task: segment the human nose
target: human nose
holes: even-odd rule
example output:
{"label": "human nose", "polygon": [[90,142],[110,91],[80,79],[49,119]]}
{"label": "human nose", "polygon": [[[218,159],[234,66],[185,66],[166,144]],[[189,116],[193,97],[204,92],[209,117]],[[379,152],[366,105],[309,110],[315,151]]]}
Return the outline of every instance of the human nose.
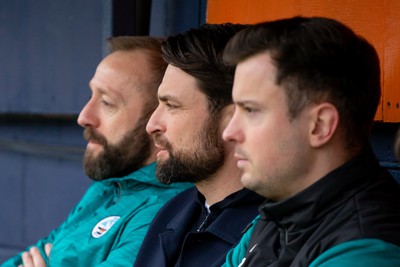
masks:
{"label": "human nose", "polygon": [[243,141],[244,140],[244,136],[239,124],[239,119],[236,111],[235,111],[228,124],[224,130],[222,136],[223,140],[230,142],[234,142],[238,143]]}
{"label": "human nose", "polygon": [[151,135],[156,133],[159,132],[165,132],[165,127],[162,121],[161,117],[160,104],[153,113],[150,118],[146,126],[146,129],[147,133]]}
{"label": "human nose", "polygon": [[93,106],[92,99],[90,99],[83,108],[80,113],[77,120],[77,123],[81,126],[85,128],[88,127],[94,127],[98,126],[99,122],[99,121],[97,118],[96,113]]}

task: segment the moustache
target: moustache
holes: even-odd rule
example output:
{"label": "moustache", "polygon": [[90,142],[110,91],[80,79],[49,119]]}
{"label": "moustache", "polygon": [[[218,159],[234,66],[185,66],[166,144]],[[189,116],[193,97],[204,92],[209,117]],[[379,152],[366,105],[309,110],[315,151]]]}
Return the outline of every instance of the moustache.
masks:
{"label": "moustache", "polygon": [[93,141],[102,145],[107,145],[107,141],[105,137],[99,133],[98,133],[94,130],[90,128],[86,128],[84,131],[83,136],[85,140],[89,141]]}
{"label": "moustache", "polygon": [[168,151],[170,151],[172,147],[170,143],[169,143],[167,139],[166,139],[160,134],[157,134],[153,135],[153,137],[154,143],[165,148]]}

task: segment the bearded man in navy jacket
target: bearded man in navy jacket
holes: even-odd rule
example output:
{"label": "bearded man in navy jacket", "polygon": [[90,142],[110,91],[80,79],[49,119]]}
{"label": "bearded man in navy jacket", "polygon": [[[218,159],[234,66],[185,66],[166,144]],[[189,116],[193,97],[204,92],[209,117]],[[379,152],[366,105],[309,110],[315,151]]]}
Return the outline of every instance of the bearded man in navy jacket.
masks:
{"label": "bearded man in navy jacket", "polygon": [[234,69],[223,64],[222,55],[225,44],[233,35],[244,27],[243,25],[223,24],[225,25],[206,25],[168,38],[162,45],[163,57],[169,64],[158,92],[159,105],[152,115],[147,125],[147,132],[153,136],[156,146],[161,150],[157,155],[157,178],[163,183],[193,182],[195,187],[181,193],[167,203],[156,216],[151,225],[139,252],[135,265],[140,267],[169,266],[219,266],[224,262],[226,253],[241,237],[243,231],[256,215],[263,198],[244,188],[240,181],[241,174],[234,159],[232,143],[222,141],[222,133],[233,111],[231,95]]}

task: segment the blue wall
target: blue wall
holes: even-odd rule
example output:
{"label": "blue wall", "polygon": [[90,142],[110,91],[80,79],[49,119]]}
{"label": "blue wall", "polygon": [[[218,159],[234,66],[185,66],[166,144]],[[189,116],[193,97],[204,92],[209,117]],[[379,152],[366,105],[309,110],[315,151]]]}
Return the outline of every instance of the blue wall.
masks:
{"label": "blue wall", "polygon": [[102,56],[103,32],[103,2],[96,0],[77,1],[73,0],[42,0],[36,1],[20,0],[14,1],[0,0],[0,63],[0,87],[1,91],[0,104],[0,113],[76,114],[84,104],[88,96],[87,85],[97,63]]}
{"label": "blue wall", "polygon": [[389,170],[400,184],[400,166],[399,162],[395,156],[393,145],[395,140],[396,133],[400,128],[400,123],[382,123],[376,122],[372,130],[372,134],[371,143],[375,153],[381,165]]}
{"label": "blue wall", "polygon": [[111,33],[104,24],[110,21],[108,13],[112,1],[87,0],[83,1],[67,0],[41,0],[37,1],[21,0],[14,1],[0,0],[0,164],[0,256],[0,262],[46,235],[63,221],[72,207],[80,199],[90,182],[84,174],[81,161],[84,145],[82,130],[76,123],[77,115],[89,97],[88,82],[103,54],[103,39]]}
{"label": "blue wall", "polygon": [[45,236],[65,219],[68,212],[80,198],[90,182],[83,172],[81,165],[82,154],[84,146],[82,138],[82,130],[76,126],[75,120],[41,119],[11,117],[0,119],[0,166],[1,170],[0,179],[0,233],[0,262],[24,248],[28,244],[33,244],[41,237]]}

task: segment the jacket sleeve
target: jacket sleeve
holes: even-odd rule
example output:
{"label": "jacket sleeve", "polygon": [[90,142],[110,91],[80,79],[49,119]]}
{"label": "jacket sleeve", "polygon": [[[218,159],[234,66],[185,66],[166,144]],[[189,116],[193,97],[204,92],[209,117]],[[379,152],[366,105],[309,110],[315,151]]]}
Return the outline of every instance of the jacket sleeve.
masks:
{"label": "jacket sleeve", "polygon": [[[1,264],[2,267],[16,267],[20,265],[22,265],[22,261],[21,256],[23,252],[18,253],[18,254]],[[47,243],[51,243],[51,235],[48,236],[48,237],[41,239],[34,245],[40,249],[42,255],[47,263],[47,257],[45,257],[44,249],[44,245]],[[32,246],[30,246],[24,251],[28,251]]]}
{"label": "jacket sleeve", "polygon": [[333,247],[323,253],[310,264],[310,267],[373,267],[377,266],[394,267],[400,266],[400,247],[390,243],[377,239],[360,239],[346,242]]}
{"label": "jacket sleeve", "polygon": [[56,238],[58,234],[65,225],[67,225],[70,220],[74,217],[75,211],[78,205],[73,208],[71,212],[68,216],[67,220],[62,223],[59,227],[51,231],[49,235],[46,237],[41,239],[35,244],[29,246],[23,251],[1,264],[1,267],[18,267],[16,266],[22,265],[22,261],[21,256],[24,251],[28,251],[32,246],[34,246],[38,247],[46,263],[47,266],[48,264],[48,260],[46,254],[45,256],[44,248],[45,244],[49,243],[53,243],[53,242]]}
{"label": "jacket sleeve", "polygon": [[257,216],[252,222],[250,228],[249,227],[237,245],[228,252],[226,258],[226,262],[221,266],[224,267],[236,267],[240,265],[243,259],[244,259],[247,252],[251,236],[254,230],[255,225],[256,225],[260,218],[260,216]]}

